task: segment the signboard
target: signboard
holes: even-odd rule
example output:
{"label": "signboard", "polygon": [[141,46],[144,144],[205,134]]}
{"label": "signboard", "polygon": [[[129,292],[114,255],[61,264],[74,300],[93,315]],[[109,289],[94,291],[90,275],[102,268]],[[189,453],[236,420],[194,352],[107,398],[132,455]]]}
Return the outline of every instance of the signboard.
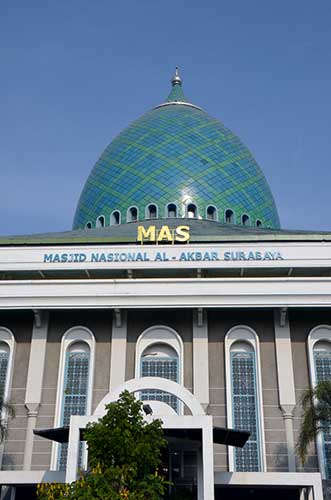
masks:
{"label": "signboard", "polygon": [[158,230],[154,224],[146,228],[143,226],[138,226],[137,231],[137,241],[142,244],[149,243],[161,244],[159,243],[188,243],[190,236],[190,227],[185,225],[180,225],[174,228],[170,228],[168,225],[164,225]]}
{"label": "signboard", "polygon": [[0,271],[15,270],[82,269],[157,269],[175,268],[177,269],[192,268],[210,269],[225,268],[277,268],[281,267],[289,269],[297,267],[316,268],[326,267],[331,268],[331,243],[301,242],[249,242],[225,243],[173,244],[144,244],[118,245],[106,244],[98,245],[90,244],[68,245],[0,247]]}
{"label": "signboard", "polygon": [[156,251],[145,250],[127,251],[123,250],[119,250],[110,252],[104,251],[94,251],[75,253],[69,252],[44,253],[43,258],[43,263],[81,263],[86,262],[95,263],[106,262],[110,263],[127,262],[168,262],[172,261],[185,262],[200,262],[223,261],[267,261],[284,260],[284,257],[280,251],[222,251],[205,249],[189,250],[175,252],[158,250]]}

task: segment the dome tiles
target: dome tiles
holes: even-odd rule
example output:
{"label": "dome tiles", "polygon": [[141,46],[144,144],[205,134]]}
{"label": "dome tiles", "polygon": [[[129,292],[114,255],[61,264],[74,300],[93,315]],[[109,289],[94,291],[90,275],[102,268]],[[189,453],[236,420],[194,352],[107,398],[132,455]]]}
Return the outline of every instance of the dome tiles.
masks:
{"label": "dome tiles", "polygon": [[233,214],[231,223],[255,226],[257,221],[261,221],[263,227],[280,228],[279,218],[273,197],[262,171],[250,152],[237,136],[217,120],[198,107],[188,102],[183,93],[181,80],[177,71],[172,80],[172,90],[166,101],[136,120],[119,134],[107,147],[93,168],[81,193],[74,220],[73,229],[85,228],[88,222],[94,228],[100,215],[104,218],[104,223],[107,227],[115,219],[111,216],[114,211],[120,212],[120,223],[126,223],[129,209],[135,207],[139,221],[151,217],[148,207],[151,203],[157,208],[156,218],[163,218],[169,215],[167,208],[169,204],[176,206],[177,216],[184,217],[190,215],[187,211],[193,205],[197,208],[196,216],[203,219],[211,217],[207,214],[207,207],[213,206],[214,216],[221,222],[225,221],[225,213],[230,210]]}

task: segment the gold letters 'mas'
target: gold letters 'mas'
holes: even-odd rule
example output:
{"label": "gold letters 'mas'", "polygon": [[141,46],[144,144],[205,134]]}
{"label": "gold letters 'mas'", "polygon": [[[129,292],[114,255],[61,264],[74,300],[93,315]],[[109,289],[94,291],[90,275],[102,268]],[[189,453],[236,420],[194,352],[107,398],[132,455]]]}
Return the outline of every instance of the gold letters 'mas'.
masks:
{"label": "gold letters 'mas'", "polygon": [[189,241],[190,235],[190,226],[180,225],[173,229],[166,225],[164,225],[159,229],[152,225],[146,228],[143,226],[138,226],[137,231],[137,241],[143,244],[148,242],[151,243],[162,243],[167,242],[172,243],[177,242],[184,243]]}

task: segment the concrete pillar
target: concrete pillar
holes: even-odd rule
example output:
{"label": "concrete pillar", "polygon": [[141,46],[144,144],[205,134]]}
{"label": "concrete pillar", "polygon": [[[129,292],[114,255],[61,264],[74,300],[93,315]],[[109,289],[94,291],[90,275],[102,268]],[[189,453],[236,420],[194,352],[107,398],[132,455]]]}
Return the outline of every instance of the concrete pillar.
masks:
{"label": "concrete pillar", "polygon": [[46,349],[48,329],[49,315],[47,311],[34,311],[35,314],[33,326],[27,381],[25,400],[25,405],[27,409],[27,415],[28,419],[27,426],[25,445],[23,461],[23,470],[30,470],[31,466],[33,446],[34,439],[33,430],[36,426],[38,413],[41,400],[42,389]]}
{"label": "concrete pillar", "polygon": [[197,500],[203,500],[203,472],[202,465],[203,467],[202,454],[202,450],[198,448],[197,453]]}
{"label": "concrete pillar", "polygon": [[275,337],[276,355],[277,371],[279,394],[279,404],[283,414],[287,445],[288,465],[289,472],[296,472],[295,453],[295,447],[293,425],[293,411],[296,404],[294,380],[290,330],[287,309],[283,308],[274,311],[274,325]]}
{"label": "concrete pillar", "polygon": [[214,465],[213,442],[213,421],[211,416],[207,416],[204,418],[208,419],[202,430],[202,461],[203,483],[203,500],[214,500]]}
{"label": "concrete pillar", "polygon": [[125,382],[126,359],[127,337],[127,312],[116,308],[114,311],[112,327],[111,352],[110,375],[110,384],[109,391]]}
{"label": "concrete pillar", "polygon": [[208,343],[208,329],[207,312],[201,309],[193,311],[193,393],[205,410],[209,404],[209,366]]}

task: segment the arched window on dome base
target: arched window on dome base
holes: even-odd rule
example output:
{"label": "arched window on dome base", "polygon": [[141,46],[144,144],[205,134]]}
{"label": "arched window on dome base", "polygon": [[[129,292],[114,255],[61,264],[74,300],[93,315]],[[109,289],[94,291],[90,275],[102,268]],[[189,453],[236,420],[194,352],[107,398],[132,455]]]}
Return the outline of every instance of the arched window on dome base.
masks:
{"label": "arched window on dome base", "polygon": [[169,218],[174,218],[178,217],[178,212],[176,204],[173,203],[169,203],[166,208],[166,217]]}
{"label": "arched window on dome base", "polygon": [[127,212],[127,222],[137,222],[138,220],[138,208],[135,206],[133,206],[129,208]]}
{"label": "arched window on dome base", "polygon": [[235,222],[234,213],[231,209],[227,209],[225,212],[225,222],[231,224],[233,224]]}
{"label": "arched window on dome base", "polygon": [[111,213],[110,220],[110,225],[117,225],[121,223],[121,215],[120,211],[116,210],[115,210]]}
{"label": "arched window on dome base", "polygon": [[92,228],[92,224],[89,220],[89,222],[87,222],[85,228],[87,229],[91,229]]}
{"label": "arched window on dome base", "polygon": [[149,204],[146,208],[145,218],[148,219],[157,219],[158,217],[158,209],[156,205],[154,204]]}
{"label": "arched window on dome base", "polygon": [[262,227],[262,221],[258,219],[256,221],[256,227]]}
{"label": "arched window on dome base", "polygon": [[247,214],[243,214],[241,220],[243,226],[249,226],[250,224],[250,219],[248,215]]}
{"label": "arched window on dome base", "polygon": [[187,218],[197,218],[198,216],[198,210],[196,205],[192,203],[191,203],[187,205],[186,214]]}
{"label": "arched window on dome base", "polygon": [[206,211],[206,218],[209,220],[214,220],[214,221],[218,220],[217,210],[215,206],[211,205],[208,205]]}
{"label": "arched window on dome base", "polygon": [[96,226],[97,228],[101,228],[105,227],[105,217],[102,215],[101,215],[97,218],[96,222]]}

